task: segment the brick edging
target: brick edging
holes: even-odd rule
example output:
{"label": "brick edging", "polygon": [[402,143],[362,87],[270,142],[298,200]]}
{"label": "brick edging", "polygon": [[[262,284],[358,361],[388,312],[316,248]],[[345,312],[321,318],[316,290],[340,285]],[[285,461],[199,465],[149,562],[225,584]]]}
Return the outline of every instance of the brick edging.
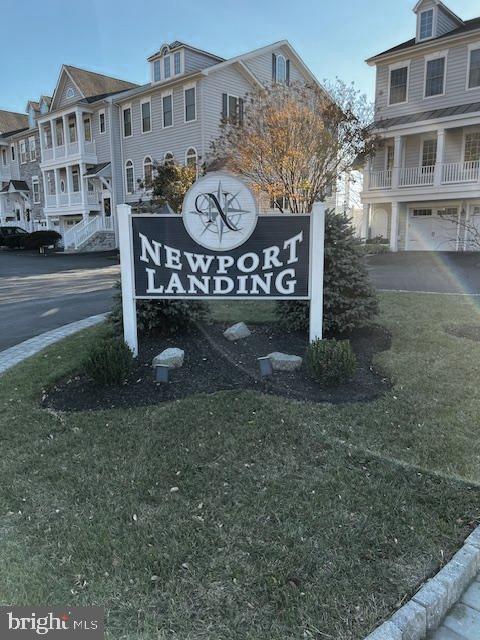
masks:
{"label": "brick edging", "polygon": [[434,577],[426,582],[407,604],[400,609],[386,622],[369,635],[365,640],[422,640],[431,632],[436,630],[450,609],[460,598],[480,569],[480,525],[470,535],[466,540],[463,546],[453,557]]}
{"label": "brick edging", "polygon": [[79,321],[73,322],[62,326],[29,339],[5,350],[0,352],[0,376],[10,369],[24,360],[38,353],[47,347],[83,329],[94,326],[104,321],[108,314],[104,313],[88,317]]}

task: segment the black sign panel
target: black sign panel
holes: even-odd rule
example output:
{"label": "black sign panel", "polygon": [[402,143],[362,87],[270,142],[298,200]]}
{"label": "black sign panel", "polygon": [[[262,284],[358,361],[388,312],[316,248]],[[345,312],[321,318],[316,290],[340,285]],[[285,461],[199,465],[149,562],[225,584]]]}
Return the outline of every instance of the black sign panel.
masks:
{"label": "black sign panel", "polygon": [[195,242],[187,232],[181,215],[168,215],[164,216],[145,215],[132,217],[133,257],[135,272],[136,298],[184,298],[230,298],[309,299],[310,229],[310,215],[272,215],[260,216],[254,231],[247,241],[237,248],[226,251],[212,251]]}

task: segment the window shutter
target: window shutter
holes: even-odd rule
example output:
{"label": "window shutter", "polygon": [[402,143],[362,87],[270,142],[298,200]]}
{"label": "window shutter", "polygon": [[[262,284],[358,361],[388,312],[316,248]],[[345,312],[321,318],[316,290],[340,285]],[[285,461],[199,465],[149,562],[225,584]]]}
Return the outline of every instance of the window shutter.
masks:
{"label": "window shutter", "polygon": [[288,58],[286,61],[286,84],[289,85],[290,83],[290,61]]}
{"label": "window shutter", "polygon": [[243,98],[239,98],[238,105],[238,111],[239,123],[241,127],[243,125],[244,117],[244,102]]}
{"label": "window shutter", "polygon": [[275,82],[276,82],[276,56],[273,52],[272,54],[272,81]]}
{"label": "window shutter", "polygon": [[227,105],[228,97],[226,93],[223,93],[222,96],[222,118],[225,119],[227,118],[228,114],[228,107]]}

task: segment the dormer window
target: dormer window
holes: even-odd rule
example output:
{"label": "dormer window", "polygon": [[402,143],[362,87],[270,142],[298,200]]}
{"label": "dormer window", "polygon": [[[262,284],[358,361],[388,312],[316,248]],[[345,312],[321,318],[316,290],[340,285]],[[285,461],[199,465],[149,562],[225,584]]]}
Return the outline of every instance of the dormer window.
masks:
{"label": "dormer window", "polygon": [[164,59],[164,78],[168,80],[171,76],[171,61],[170,56],[166,56]]}
{"label": "dormer window", "polygon": [[158,82],[163,81],[182,74],[184,70],[184,55],[183,50],[176,51],[170,54],[170,50],[166,47],[163,47],[158,58],[152,61],[152,82]]}
{"label": "dormer window", "polygon": [[161,79],[161,61],[159,60],[155,60],[153,64],[153,78],[154,82],[159,82]]}
{"label": "dormer window", "polygon": [[421,11],[419,18],[419,40],[423,40],[428,39],[433,37],[434,10],[432,9]]}

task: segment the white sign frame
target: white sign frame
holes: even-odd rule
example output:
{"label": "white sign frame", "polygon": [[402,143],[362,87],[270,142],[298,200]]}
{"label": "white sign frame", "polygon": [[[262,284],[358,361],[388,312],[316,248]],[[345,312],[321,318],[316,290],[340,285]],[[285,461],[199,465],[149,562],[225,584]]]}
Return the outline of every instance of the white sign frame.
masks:
{"label": "white sign frame", "polygon": [[[136,296],[135,289],[135,278],[133,249],[132,218],[137,216],[131,213],[131,207],[125,204],[117,205],[121,275],[124,340],[133,353],[134,357],[138,357],[138,334],[136,310],[136,299],[179,299],[175,297],[164,296],[164,298],[140,296]],[[325,205],[321,203],[315,203],[311,212],[310,235],[309,295],[304,298],[294,297],[295,300],[310,300],[310,309],[309,336],[310,342],[323,338],[323,310],[324,264],[325,220]],[[218,299],[231,300],[250,300],[254,298],[247,296],[218,296]],[[212,297],[196,296],[184,297],[180,299],[212,299]],[[172,217],[172,214],[149,214],[148,217]],[[141,213],[136,217],[144,217]],[[281,297],[285,300],[293,298]],[[284,214],[294,216],[297,214]]]}

